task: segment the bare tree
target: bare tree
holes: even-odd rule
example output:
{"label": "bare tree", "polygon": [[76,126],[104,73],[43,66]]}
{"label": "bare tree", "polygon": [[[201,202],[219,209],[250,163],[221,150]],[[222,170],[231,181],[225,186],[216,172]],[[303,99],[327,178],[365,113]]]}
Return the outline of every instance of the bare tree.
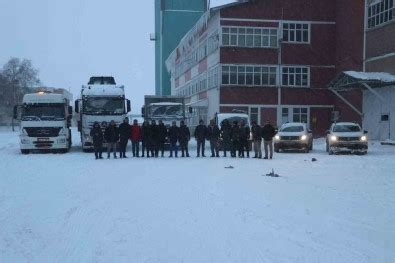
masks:
{"label": "bare tree", "polygon": [[31,61],[26,59],[21,60],[18,58],[11,58],[3,67],[3,68],[0,72],[0,104],[4,107],[2,111],[11,118],[13,106],[19,104],[22,100],[23,95],[31,91],[33,87],[38,86],[40,82],[38,75],[38,70],[34,68]]}

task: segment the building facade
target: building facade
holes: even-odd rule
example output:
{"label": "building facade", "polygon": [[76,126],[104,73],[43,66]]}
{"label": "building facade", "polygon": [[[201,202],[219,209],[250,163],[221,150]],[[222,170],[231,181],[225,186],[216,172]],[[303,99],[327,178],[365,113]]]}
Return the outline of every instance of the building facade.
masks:
{"label": "building facade", "polygon": [[177,45],[182,38],[198,20],[207,9],[207,0],[155,0],[155,34],[151,36],[151,40],[155,41],[155,91],[156,95],[170,95],[171,86],[170,81],[170,76],[165,67],[165,62],[167,58]]}
{"label": "building facade", "polygon": [[[268,120],[277,125],[288,122],[306,122],[317,136],[324,135],[333,120],[349,120],[360,121],[360,117],[329,91],[327,84],[342,70],[363,70],[364,18],[364,0],[351,1],[303,0],[251,0],[244,3],[235,3],[212,9],[204,14],[194,27],[188,32],[167,60],[167,65],[172,77],[172,95],[187,96],[190,105],[195,109],[192,119],[192,126],[201,118],[207,121],[214,117],[216,113],[230,112],[235,110],[247,112],[252,120],[262,124]],[[349,96],[362,108],[362,92],[353,92]]]}

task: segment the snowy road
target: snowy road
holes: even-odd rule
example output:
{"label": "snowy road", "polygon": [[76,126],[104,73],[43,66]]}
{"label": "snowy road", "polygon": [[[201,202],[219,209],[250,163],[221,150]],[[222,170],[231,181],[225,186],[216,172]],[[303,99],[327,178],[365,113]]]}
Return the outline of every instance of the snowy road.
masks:
{"label": "snowy road", "polygon": [[[69,154],[33,154],[24,156],[19,153],[16,133],[1,131],[0,139],[0,262],[338,262],[395,262],[395,147],[372,144],[368,156],[330,156],[325,153],[323,141],[316,143],[314,152],[307,154],[277,154],[272,161],[224,158],[216,159],[147,159],[107,160],[95,161],[92,154],[83,154],[77,146]],[[282,176],[278,178],[264,177],[272,168]],[[230,164],[235,169],[223,169]],[[313,157],[317,158],[318,162],[310,162]]]}

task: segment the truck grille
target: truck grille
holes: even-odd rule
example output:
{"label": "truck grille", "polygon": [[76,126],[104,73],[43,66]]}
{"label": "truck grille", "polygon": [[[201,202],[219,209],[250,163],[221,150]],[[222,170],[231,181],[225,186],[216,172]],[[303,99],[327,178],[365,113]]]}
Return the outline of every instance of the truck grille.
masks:
{"label": "truck grille", "polygon": [[300,140],[300,136],[281,136],[280,139],[283,140],[288,140],[293,141]]}
{"label": "truck grille", "polygon": [[358,137],[339,137],[338,140],[339,141],[347,142],[354,141],[358,141],[361,139]]}
{"label": "truck grille", "polygon": [[60,127],[28,127],[23,129],[27,130],[26,131],[29,137],[55,137],[59,136],[59,133],[62,128]]}

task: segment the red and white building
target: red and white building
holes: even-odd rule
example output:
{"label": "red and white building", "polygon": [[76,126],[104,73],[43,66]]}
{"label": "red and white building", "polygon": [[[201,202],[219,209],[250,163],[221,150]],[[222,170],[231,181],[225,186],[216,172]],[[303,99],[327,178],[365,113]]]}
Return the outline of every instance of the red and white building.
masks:
{"label": "red and white building", "polygon": [[[194,110],[192,126],[201,118],[207,121],[213,118],[215,114],[240,110],[247,112],[252,120],[262,124],[268,119],[278,125],[287,122],[297,121],[306,122],[317,136],[323,135],[334,119],[354,121],[361,121],[359,116],[331,92],[327,86],[338,73],[344,70],[362,70],[364,54],[364,1],[322,0],[251,0],[231,4],[212,9],[203,15],[196,25],[188,32],[167,60],[167,65],[172,77],[172,95],[185,96]],[[358,107],[362,107],[362,98],[360,90],[349,93],[348,98]]]}

